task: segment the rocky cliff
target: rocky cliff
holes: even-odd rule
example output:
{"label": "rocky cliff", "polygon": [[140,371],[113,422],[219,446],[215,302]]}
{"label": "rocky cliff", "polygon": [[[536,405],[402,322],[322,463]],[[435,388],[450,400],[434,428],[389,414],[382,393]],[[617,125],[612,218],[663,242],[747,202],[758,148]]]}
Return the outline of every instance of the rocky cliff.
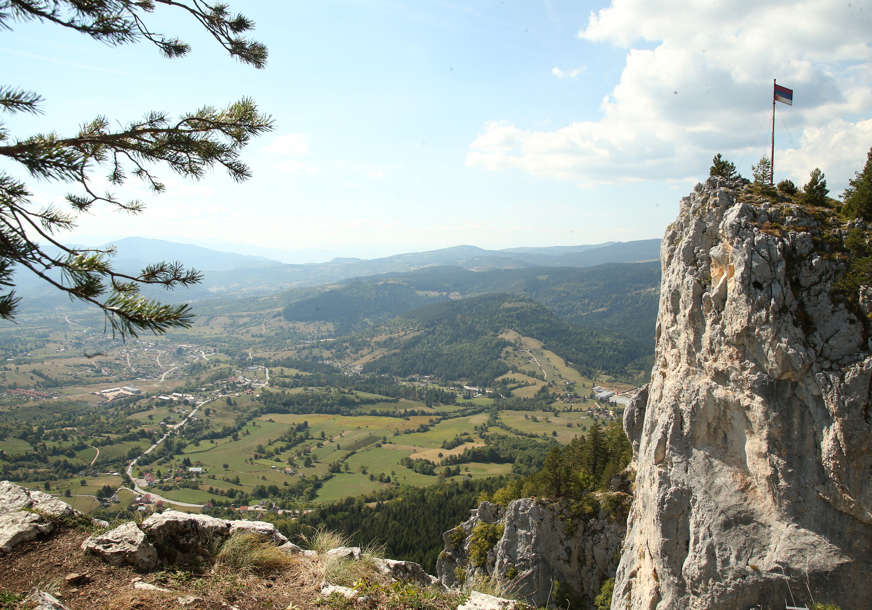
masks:
{"label": "rocky cliff", "polygon": [[569,601],[572,607],[590,607],[603,582],[614,575],[625,530],[626,508],[610,514],[591,515],[584,518],[574,516],[561,504],[533,498],[525,498],[510,502],[506,507],[486,502],[473,510],[470,519],[444,534],[445,547],[437,562],[437,576],[446,587],[471,589],[484,583],[490,583],[502,588],[512,597],[530,602],[538,607]]}
{"label": "rocky cliff", "polygon": [[870,399],[872,363],[864,289],[840,293],[838,281],[851,263],[844,246],[851,225],[843,224],[831,210],[805,207],[764,194],[743,182],[711,178],[682,201],[679,218],[666,230],[661,253],[663,271],[654,363],[650,383],[625,413],[625,429],[633,442],[638,471],[634,498],[611,608],[780,608],[830,602],[845,608],[869,607],[872,590],[872,418]]}

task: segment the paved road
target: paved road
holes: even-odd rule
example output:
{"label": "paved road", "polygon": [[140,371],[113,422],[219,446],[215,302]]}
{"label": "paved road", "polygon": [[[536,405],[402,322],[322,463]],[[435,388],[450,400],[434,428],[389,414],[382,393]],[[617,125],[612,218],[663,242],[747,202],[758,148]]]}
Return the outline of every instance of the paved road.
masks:
{"label": "paved road", "polygon": [[165,381],[165,377],[170,373],[177,369],[178,367],[179,366],[174,366],[166,371],[162,374],[159,380],[159,383],[163,383]]}
{"label": "paved road", "polygon": [[216,399],[211,398],[202,401],[196,405],[194,409],[181,421],[174,425],[168,426],[167,432],[140,455],[129,463],[127,467],[126,472],[134,484],[134,492],[140,494],[149,494],[153,499],[179,506],[195,508],[202,508],[204,504],[186,503],[165,498],[140,486],[147,482],[143,479],[137,479],[133,477],[132,472],[133,468],[141,457],[150,453],[160,445],[168,436],[184,426],[198,411],[202,406]]}

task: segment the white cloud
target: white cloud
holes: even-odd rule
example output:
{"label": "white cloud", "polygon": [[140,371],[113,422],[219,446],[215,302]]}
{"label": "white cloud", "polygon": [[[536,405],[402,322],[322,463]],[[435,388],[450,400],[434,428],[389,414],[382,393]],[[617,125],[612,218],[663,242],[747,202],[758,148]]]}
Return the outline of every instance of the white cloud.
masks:
{"label": "white cloud", "polygon": [[[715,151],[730,157],[755,158],[767,153],[773,77],[794,90],[794,107],[779,106],[778,116],[793,135],[776,155],[776,171],[783,169],[807,175],[807,165],[823,167],[832,184],[843,184],[862,163],[870,144],[868,120],[872,115],[872,46],[868,43],[872,24],[872,12],[860,4],[833,0],[713,3],[705,0],[614,0],[609,7],[592,14],[578,36],[587,41],[614,44],[627,50],[622,76],[602,102],[598,120],[580,121],[552,130],[525,129],[510,122],[487,122],[469,147],[466,166],[496,170],[513,168],[535,175],[584,183],[635,180],[699,178]],[[557,67],[551,72],[557,76],[567,73]]]}
{"label": "white cloud", "polygon": [[302,156],[308,154],[309,150],[309,143],[308,138],[305,134],[297,133],[289,133],[283,135],[277,136],[265,147],[265,151],[276,155],[297,156]]}
{"label": "white cloud", "polygon": [[319,168],[315,165],[307,162],[295,159],[287,159],[276,162],[275,167],[282,172],[290,174],[302,174],[311,176],[316,174],[319,172]]}
{"label": "white cloud", "polygon": [[556,66],[552,68],[551,73],[556,77],[562,79],[567,78],[574,79],[576,78],[585,71],[585,67],[582,66],[574,68],[565,69],[565,70]]}
{"label": "white cloud", "polygon": [[312,176],[320,172],[320,168],[316,165],[301,158],[309,155],[309,138],[303,133],[288,133],[276,137],[264,148],[265,152],[271,156],[274,168],[286,174],[292,174]]}

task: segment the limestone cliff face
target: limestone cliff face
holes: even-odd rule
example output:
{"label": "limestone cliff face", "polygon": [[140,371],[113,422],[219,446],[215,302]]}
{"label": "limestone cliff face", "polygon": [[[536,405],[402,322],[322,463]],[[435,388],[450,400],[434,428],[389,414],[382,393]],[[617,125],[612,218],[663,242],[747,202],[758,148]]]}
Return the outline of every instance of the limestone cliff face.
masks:
{"label": "limestone cliff face", "polygon": [[603,581],[614,576],[621,542],[624,536],[626,510],[622,509],[611,515],[599,514],[583,519],[573,519],[558,503],[530,498],[511,501],[506,507],[484,502],[472,512],[470,519],[444,534],[445,547],[437,562],[437,576],[446,587],[471,589],[485,581],[494,581],[504,586],[511,596],[525,600],[539,607],[570,600],[573,607],[588,607],[599,592]]}
{"label": "limestone cliff face", "polygon": [[650,384],[625,412],[625,428],[633,443],[637,467],[636,488],[611,608],[780,608],[833,602],[844,608],[869,607],[872,591],[872,436],[870,401],[872,356],[863,321],[864,297],[849,307],[832,296],[833,284],[847,264],[838,252],[848,231],[825,210],[808,210],[789,203],[769,203],[754,195],[745,183],[712,178],[683,200],[678,220],[666,230],[661,253],[663,271],[654,363]]}

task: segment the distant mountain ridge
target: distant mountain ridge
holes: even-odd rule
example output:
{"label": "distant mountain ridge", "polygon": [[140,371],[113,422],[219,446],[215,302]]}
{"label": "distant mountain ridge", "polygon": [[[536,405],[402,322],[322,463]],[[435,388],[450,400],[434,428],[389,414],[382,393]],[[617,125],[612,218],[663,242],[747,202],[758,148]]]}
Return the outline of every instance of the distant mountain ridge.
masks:
{"label": "distant mountain ridge", "polygon": [[[609,263],[651,261],[659,258],[660,241],[656,239],[574,246],[515,248],[503,250],[489,250],[467,245],[422,252],[413,252],[373,259],[339,258],[326,263],[284,264],[268,258],[238,254],[169,241],[132,237],[112,242],[118,251],[114,261],[116,268],[126,272],[139,272],[145,265],[161,261],[179,261],[204,272],[204,281],[199,285],[169,292],[158,288],[143,290],[147,296],[167,302],[194,301],[209,297],[248,294],[271,294],[298,287],[312,287],[359,277],[391,273],[403,273],[425,268],[447,266],[473,271],[543,267],[586,267]],[[24,297],[24,308],[53,307],[68,301],[66,297],[25,270],[20,268],[15,278],[18,294]],[[42,298],[42,303],[27,302]]]}
{"label": "distant mountain ridge", "polygon": [[593,326],[635,338],[652,340],[659,296],[660,262],[610,263],[593,267],[538,267],[476,271],[450,266],[430,267],[412,271],[355,278],[317,288],[302,288],[288,291],[283,316],[290,321],[326,321],[334,324],[337,334],[345,334],[408,312],[428,304],[493,293],[504,293],[525,296],[540,303],[568,322],[583,326]]}

